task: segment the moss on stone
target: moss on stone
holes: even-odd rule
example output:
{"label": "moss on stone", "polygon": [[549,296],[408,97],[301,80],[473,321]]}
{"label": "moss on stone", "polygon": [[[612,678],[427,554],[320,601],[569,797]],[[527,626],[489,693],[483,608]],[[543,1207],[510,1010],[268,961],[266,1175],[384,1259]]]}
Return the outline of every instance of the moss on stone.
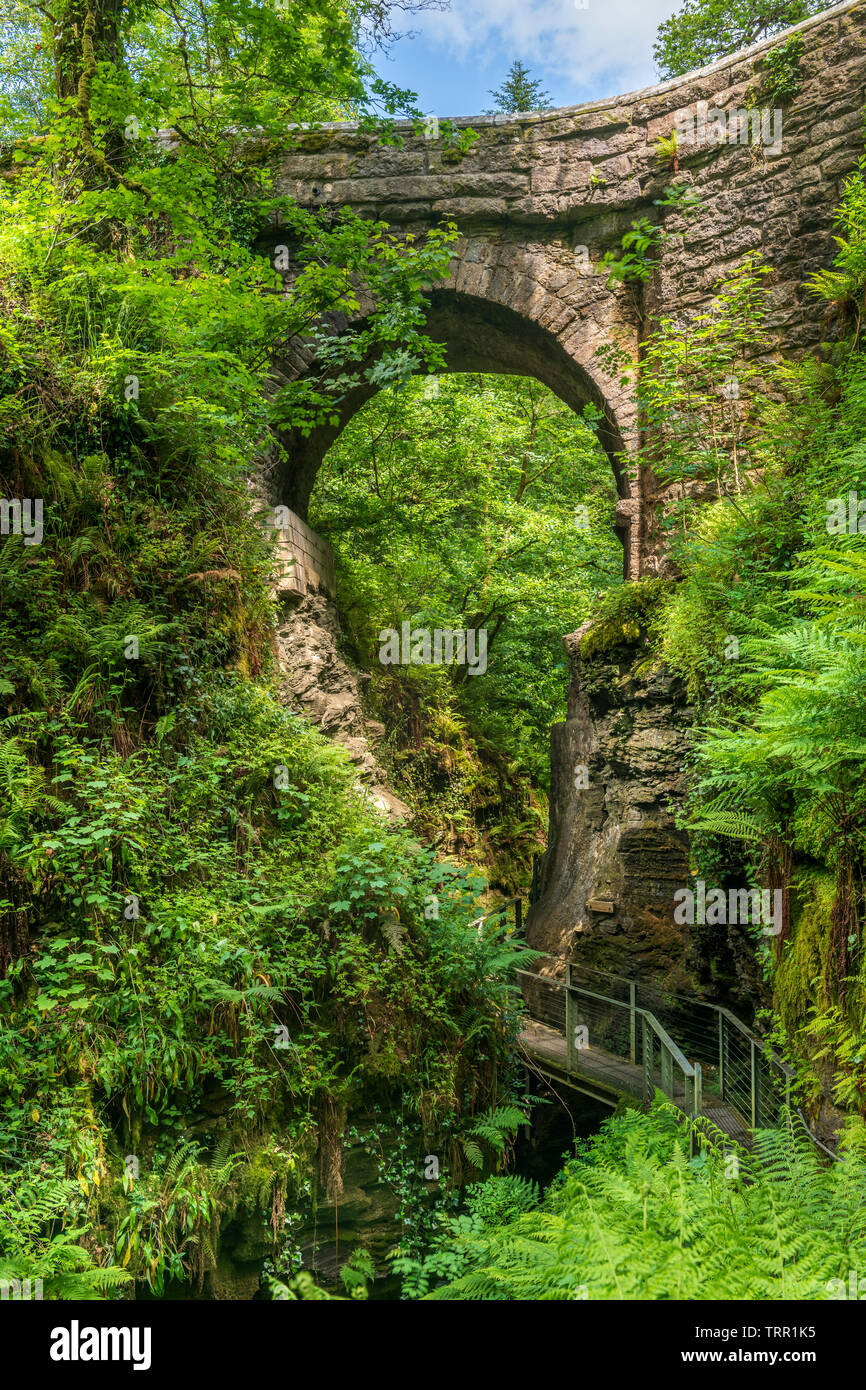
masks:
{"label": "moss on stone", "polygon": [[676,581],[659,578],[647,578],[629,582],[608,591],[601,600],[598,617],[581,639],[579,645],[580,656],[585,659],[604,654],[621,645],[634,645],[646,638],[652,618],[663,601],[673,590]]}
{"label": "moss on stone", "polygon": [[820,1004],[824,989],[831,912],[835,893],[835,877],[829,872],[815,872],[801,885],[795,910],[790,943],[776,969],[774,984],[774,1006],[784,1026],[794,1035],[807,1017],[812,1006]]}

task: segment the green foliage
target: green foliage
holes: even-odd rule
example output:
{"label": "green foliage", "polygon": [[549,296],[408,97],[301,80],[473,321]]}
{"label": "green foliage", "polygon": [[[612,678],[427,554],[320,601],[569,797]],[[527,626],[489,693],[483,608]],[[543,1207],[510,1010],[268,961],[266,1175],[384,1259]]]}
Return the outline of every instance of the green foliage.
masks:
{"label": "green foliage", "polygon": [[[678,11],[660,24],[653,52],[660,77],[665,79],[685,74],[773,35],[827,8],[826,0],[757,0],[687,0]],[[796,35],[794,40],[778,47],[784,49],[792,42],[803,43]]]}
{"label": "green foliage", "polygon": [[67,1180],[47,1179],[25,1170],[0,1177],[3,1198],[0,1219],[0,1281],[30,1281],[30,1297],[36,1297],[36,1280],[41,1281],[41,1298],[89,1301],[107,1298],[129,1280],[129,1274],[117,1265],[98,1261],[92,1246],[92,1227],[78,1183]]}
{"label": "green foliage", "polygon": [[[429,1127],[458,1124],[509,1099],[506,1060],[516,1024],[502,943],[467,928],[484,885],[406,837],[391,834],[359,793],[347,755],[286,709],[273,675],[273,553],[250,511],[249,474],[257,464],[285,462],[275,431],[327,424],[350,389],[392,386],[442,360],[424,331],[424,293],[447,269],[451,230],[408,241],[349,212],[309,211],[275,195],[267,156],[293,140],[292,123],[352,114],[371,129],[378,111],[418,114],[408,96],[374,79],[357,46],[359,24],[387,17],[388,6],[299,0],[287,7],[216,1],[167,9],[60,0],[54,26],[34,4],[9,2],[13,22],[0,47],[3,122],[11,139],[0,185],[0,494],[44,501],[44,538],[32,548],[12,534],[0,546],[0,1172],[33,1175],[34,1216],[15,1258],[65,1289],[102,1292],[130,1274],[160,1294],[172,1279],[200,1280],[213,1265],[222,1214],[259,1211],[280,1268],[291,1233],[285,1203],[309,1204],[315,1143],[340,1157],[335,1117],[349,1105],[407,1106]],[[276,344],[290,358],[301,340],[318,345],[318,360],[303,381],[274,388],[270,362]],[[273,269],[268,219],[293,253],[291,284]],[[46,56],[23,81],[22,54],[39,39]],[[73,1192],[87,1202],[87,1223],[66,1199]],[[436,894],[440,916],[428,923],[424,908]],[[90,1247],[117,1255],[98,1268]]]}
{"label": "green foliage", "polygon": [[802,86],[803,79],[799,66],[805,47],[803,36],[797,34],[771,49],[763,59],[760,85],[755,104],[762,104],[771,108],[781,108],[788,104],[797,94]]}
{"label": "green foliage", "polygon": [[676,172],[678,168],[679,158],[679,142],[676,130],[672,130],[670,136],[659,136],[654,143],[654,154],[656,158],[670,167]]}
{"label": "green foliage", "polygon": [[541,81],[530,79],[529,70],[518,60],[514,60],[501,87],[490,91],[496,105],[484,114],[504,113],[509,114],[548,109],[551,103],[550,95],[542,90]]}
{"label": "green foliage", "polygon": [[855,348],[859,343],[864,288],[866,290],[866,176],[866,155],[859,163],[857,171],[845,180],[843,199],[835,217],[840,234],[834,238],[839,249],[832,268],[823,268],[813,274],[806,283],[813,294],[829,304],[828,317],[843,332],[852,332]]}
{"label": "green foliage", "polygon": [[[663,516],[663,526],[687,539],[694,516],[712,488],[716,496],[735,499],[749,487],[748,473],[764,465],[760,439],[754,439],[758,419],[769,413],[770,401],[785,387],[786,373],[763,360],[771,346],[764,324],[767,293],[762,282],[769,272],[759,259],[749,255],[719,290],[709,309],[695,316],[686,324],[663,319],[646,345],[638,396],[647,441],[641,452],[642,461],[654,469],[662,486],[677,489]],[[775,442],[770,434],[766,447]]]}
{"label": "green foliage", "polygon": [[[382,627],[487,628],[492,662],[485,687],[456,670],[377,672],[370,698],[390,719],[389,757],[455,857],[485,859],[509,882],[541,837],[539,734],[562,712],[565,664],[558,643],[609,590],[583,656],[648,638],[701,702],[688,808],[706,843],[746,843],[750,876],[790,877],[794,854],[818,865],[822,894],[806,892],[775,960],[786,1028],[805,998],[813,1009],[804,1039],[836,1069],[836,1100],[862,1110],[864,565],[856,534],[828,547],[824,500],[866,486],[866,373],[858,350],[865,170],[847,183],[836,266],[813,280],[841,334],[819,361],[800,367],[769,366],[762,265],[747,260],[701,319],[662,326],[645,344],[642,458],[673,499],[667,518],[684,582],[645,580],[617,592],[613,479],[593,436],[596,410],[579,419],[531,382],[449,379],[432,399],[412,377],[444,368],[443,350],[425,332],[426,294],[448,271],[454,228],[403,238],[346,210],[304,209],[274,191],[273,162],[306,124],[348,115],[389,144],[398,110],[421,119],[411,96],[376,78],[358,46],[364,25],[388,26],[388,4],[216,0],[171,6],[4,0],[0,59],[0,429],[3,495],[43,499],[46,533],[34,548],[12,534],[0,549],[0,1177],[0,1278],[42,1278],[48,1298],[108,1297],[134,1279],[164,1297],[172,1280],[201,1281],[215,1266],[221,1220],[256,1214],[266,1232],[273,1297],[330,1299],[300,1268],[299,1228],[314,1199],[313,1151],[329,1201],[340,1201],[342,1139],[357,1111],[377,1117],[365,1138],[397,1200],[402,1237],[395,1263],[408,1297],[814,1297],[863,1258],[862,1155],[824,1171],[794,1128],[760,1138],[731,1181],[719,1136],[703,1125],[701,1156],[687,1160],[682,1121],[667,1110],[617,1117],[543,1198],[521,1178],[499,1177],[459,1193],[468,1171],[503,1167],[524,1112],[516,1105],[514,947],[504,922],[476,925],[485,882],[383,823],[362,798],[347,756],[287,710],[273,673],[272,553],[250,512],[250,465],[285,468],[284,436],[337,426],[350,395],[379,393],[330,453],[313,508],[337,548],[351,644],[371,666]],[[696,206],[687,187],[671,188],[606,259],[611,284],[645,284],[677,216]],[[726,16],[688,6],[665,62],[781,21],[742,5]],[[767,55],[765,91],[783,103],[798,85],[796,42]],[[545,99],[518,63],[496,100],[534,106]],[[348,1296],[363,1299],[375,1268],[363,1249],[340,1272]],[[418,1142],[441,1148],[444,1180],[428,1193],[418,1173]],[[315,349],[309,372],[294,382],[271,375],[274,345],[285,362]],[[443,159],[461,159],[475,133],[443,123]],[[718,649],[733,631],[743,643],[736,667]],[[269,247],[277,238],[292,268],[285,279]]]}
{"label": "green foliage", "polygon": [[514,1105],[495,1108],[475,1117],[460,1139],[465,1154],[474,1168],[481,1169],[484,1164],[484,1154],[481,1144],[485,1144],[493,1153],[498,1164],[505,1154],[508,1144],[520,1126],[527,1123],[526,1113]]}
{"label": "green foliage", "polygon": [[582,1146],[537,1207],[531,1202],[476,1204],[470,1219],[451,1219],[445,1239],[420,1272],[412,1271],[412,1296],[420,1296],[435,1278],[448,1280],[426,1295],[433,1299],[510,1300],[585,1300],[824,1299],[832,1296],[834,1279],[848,1280],[848,1270],[861,1267],[866,1249],[866,1218],[862,1205],[864,1158],[855,1146],[841,1163],[823,1166],[807,1136],[791,1120],[781,1130],[757,1133],[754,1152],[736,1151],[736,1167],[730,1162],[736,1147],[704,1120],[696,1128],[702,1146],[694,1159],[688,1157],[688,1123],[668,1102],[660,1102],[649,1115],[632,1109],[605,1122],[599,1135]]}
{"label": "green foliage", "polygon": [[133,1261],[133,1267],[143,1273],[149,1286],[158,1294],[162,1294],[166,1277],[182,1280],[194,1276],[200,1288],[206,1267],[215,1264],[215,1249],[221,1206],[220,1197],[241,1157],[237,1154],[218,1165],[206,1166],[200,1162],[200,1146],[191,1140],[180,1143],[159,1170],[140,1183],[127,1174],[128,1211],[118,1224],[115,1248],[123,1268]]}
{"label": "green foliage", "polygon": [[[858,1028],[863,1009],[866,840],[862,769],[866,747],[862,694],[866,679],[866,571],[857,514],[851,526],[849,499],[866,496],[866,373],[854,306],[862,296],[861,253],[866,215],[863,166],[845,185],[835,266],[813,277],[812,290],[830,302],[837,340],[797,366],[768,361],[763,269],[747,259],[707,314],[690,326],[663,325],[648,347],[642,388],[646,423],[655,436],[648,456],[661,480],[682,494],[669,511],[674,553],[683,577],[652,626],[656,656],[685,679],[700,717],[689,772],[689,799],[680,822],[691,829],[699,873],[711,864],[730,880],[783,888],[783,929],[772,950],[765,944],[758,954],[772,984],[789,1059],[800,1067],[812,1056],[803,1092],[811,1102],[821,1094],[815,1039],[826,1034],[836,1094],[859,1107]],[[726,379],[738,384],[732,399],[720,389]],[[714,479],[715,502],[706,499],[708,480]]]}
{"label": "green foliage", "polygon": [[596,608],[591,627],[580,639],[579,649],[581,657],[587,659],[608,653],[620,646],[632,645],[646,639],[654,617],[658,614],[659,606],[671,595],[672,582],[658,577],[628,582],[605,594]]}
{"label": "green foliage", "polygon": [[[672,234],[661,222],[653,222],[649,217],[634,219],[622,237],[619,251],[606,251],[599,264],[608,269],[606,285],[609,290],[620,284],[629,284],[633,287],[646,282],[659,264],[664,245]],[[661,198],[654,200],[654,206],[671,209],[686,217],[698,211],[702,204],[690,185],[683,184],[665,189]],[[658,154],[673,161],[677,151],[676,135],[658,142]]]}
{"label": "green foliage", "polygon": [[355,1299],[366,1299],[368,1292],[367,1287],[368,1283],[374,1276],[374,1267],[372,1258],[366,1250],[360,1248],[354,1252],[349,1261],[341,1267],[340,1276],[348,1294]]}
{"label": "green foliage", "polygon": [[424,1297],[431,1288],[459,1277],[473,1262],[469,1248],[472,1237],[478,1237],[489,1228],[506,1229],[523,1214],[536,1208],[540,1198],[536,1184],[518,1175],[490,1176],[486,1181],[468,1185],[464,1192],[464,1210],[457,1214],[442,1214],[437,1227],[431,1234],[423,1255],[417,1257],[402,1250],[392,1261],[393,1271],[401,1277],[402,1294],[404,1298],[413,1299]]}
{"label": "green foliage", "polygon": [[[612,471],[592,433],[592,421],[577,416],[538,383],[523,378],[456,376],[414,381],[405,388],[381,392],[351,421],[324,461],[311,501],[311,520],[336,548],[342,620],[359,663],[373,674],[367,699],[389,731],[378,752],[428,835],[441,836],[455,853],[492,865],[494,879],[512,888],[525,879],[546,820],[547,741],[549,725],[565,715],[566,669],[561,638],[588,614],[594,591],[618,582],[623,560],[613,529],[616,492]],[[487,671],[468,679],[465,667],[382,666],[382,634],[406,622],[428,630],[481,629],[487,633]]]}
{"label": "green foliage", "polygon": [[271,1279],[268,1286],[269,1296],[276,1301],[344,1301],[341,1297],[330,1293],[316,1284],[312,1275],[307,1271],[300,1271],[288,1281]]}

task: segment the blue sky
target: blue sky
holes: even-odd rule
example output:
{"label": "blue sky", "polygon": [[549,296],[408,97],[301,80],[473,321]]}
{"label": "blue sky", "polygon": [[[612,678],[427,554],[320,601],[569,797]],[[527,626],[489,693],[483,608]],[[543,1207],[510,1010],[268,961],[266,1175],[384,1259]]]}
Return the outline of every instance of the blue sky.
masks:
{"label": "blue sky", "polygon": [[682,0],[577,0],[588,7],[579,10],[574,0],[452,0],[448,11],[420,13],[406,19],[416,37],[398,39],[386,61],[379,57],[376,65],[384,78],[417,92],[422,110],[442,117],[479,114],[493,104],[488,90],[500,86],[512,61],[518,57],[551,95],[553,106],[563,106],[608,97],[648,85],[658,80],[651,50],[659,22],[680,8]]}

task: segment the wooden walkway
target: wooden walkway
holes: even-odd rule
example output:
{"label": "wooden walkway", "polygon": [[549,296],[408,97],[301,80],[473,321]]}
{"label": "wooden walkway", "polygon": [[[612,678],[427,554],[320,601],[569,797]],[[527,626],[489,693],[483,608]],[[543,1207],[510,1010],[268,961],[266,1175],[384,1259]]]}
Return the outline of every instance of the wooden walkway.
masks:
{"label": "wooden walkway", "polygon": [[[534,950],[527,969],[515,968],[515,981],[523,997],[524,1023],[518,1042],[528,1067],[544,1074],[552,1083],[565,1085],[614,1108],[624,1095],[647,1103],[658,1089],[692,1119],[706,1118],[734,1142],[750,1149],[756,1129],[775,1128],[790,1113],[794,1071],[726,1007],[703,999],[681,996],[654,984],[594,969],[562,957],[549,957],[541,972],[536,967],[541,954]],[[522,903],[514,898],[474,921],[480,934],[489,918],[506,925],[509,907],[514,906],[514,925],[504,933],[521,945]],[[818,1142],[800,1113],[807,1135]]]}
{"label": "wooden walkway", "polygon": [[622,1094],[628,1094],[639,1098],[643,1098],[644,1080],[642,1067],[627,1062],[611,1053],[596,1047],[584,1047],[579,1054],[579,1067],[569,1072],[566,1037],[553,1028],[535,1020],[529,1020],[520,1037],[520,1043],[529,1056],[542,1064],[551,1065],[576,1084],[583,1080],[595,1089],[610,1092],[610,1105],[615,1105]]}
{"label": "wooden walkway", "polygon": [[[623,1095],[643,1100],[645,1080],[643,1067],[629,1062],[601,1048],[588,1046],[577,1052],[577,1064],[569,1070],[566,1039],[558,1030],[531,1018],[520,1034],[520,1043],[525,1053],[553,1081],[563,1083],[600,1102],[614,1107]],[[711,1094],[704,1094],[700,1111],[734,1141],[748,1149],[751,1145],[751,1135],[737,1112],[728,1104]]]}

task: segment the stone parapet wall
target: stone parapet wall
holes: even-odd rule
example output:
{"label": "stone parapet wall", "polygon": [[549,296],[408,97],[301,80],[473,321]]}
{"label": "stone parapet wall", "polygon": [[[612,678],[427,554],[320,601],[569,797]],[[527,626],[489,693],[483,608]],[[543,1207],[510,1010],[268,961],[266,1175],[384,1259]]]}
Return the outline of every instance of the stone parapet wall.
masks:
{"label": "stone parapet wall", "polygon": [[[633,382],[622,383],[619,368],[602,354],[613,346],[638,361],[642,340],[661,316],[682,317],[707,307],[717,283],[749,252],[760,252],[771,266],[770,325],[785,355],[805,350],[821,338],[820,314],[802,282],[833,257],[833,216],[845,180],[862,154],[861,112],[866,98],[866,2],[849,0],[788,31],[804,36],[800,90],[782,112],[781,145],[713,143],[695,124],[695,142],[681,147],[677,174],[658,154],[657,140],[670,134],[684,109],[699,115],[698,102],[730,113],[763,104],[764,59],[786,36],[778,36],[686,76],[614,99],[542,113],[458,119],[456,128],[472,127],[480,137],[466,154],[398,125],[403,144],[389,147],[347,122],[298,131],[290,150],[269,155],[277,193],[290,195],[306,207],[344,207],[387,221],[398,231],[416,231],[452,219],[460,231],[447,281],[433,294],[430,332],[445,344],[449,369],[535,374],[577,410],[590,402],[603,410],[602,442],[614,462],[620,498],[618,517],[629,578],[659,572],[663,542],[656,515],[660,497],[652,477],[629,472],[628,457],[638,444]],[[629,285],[609,289],[595,267],[637,216],[659,216],[653,202],[674,179],[693,185],[706,206],[693,218],[667,213],[668,238],[659,266],[637,298]],[[281,497],[303,515],[321,458],[345,422],[368,396],[360,392],[344,404],[341,426],[288,441],[290,462],[281,479]],[[277,366],[285,377],[304,373],[310,357],[296,345]],[[278,227],[267,236],[278,245]]]}
{"label": "stone parapet wall", "polygon": [[336,598],[336,581],[334,549],[294,513],[284,506],[280,511],[279,519],[287,524],[277,528],[275,549],[279,565],[278,592],[304,595],[320,591],[332,598]]}

